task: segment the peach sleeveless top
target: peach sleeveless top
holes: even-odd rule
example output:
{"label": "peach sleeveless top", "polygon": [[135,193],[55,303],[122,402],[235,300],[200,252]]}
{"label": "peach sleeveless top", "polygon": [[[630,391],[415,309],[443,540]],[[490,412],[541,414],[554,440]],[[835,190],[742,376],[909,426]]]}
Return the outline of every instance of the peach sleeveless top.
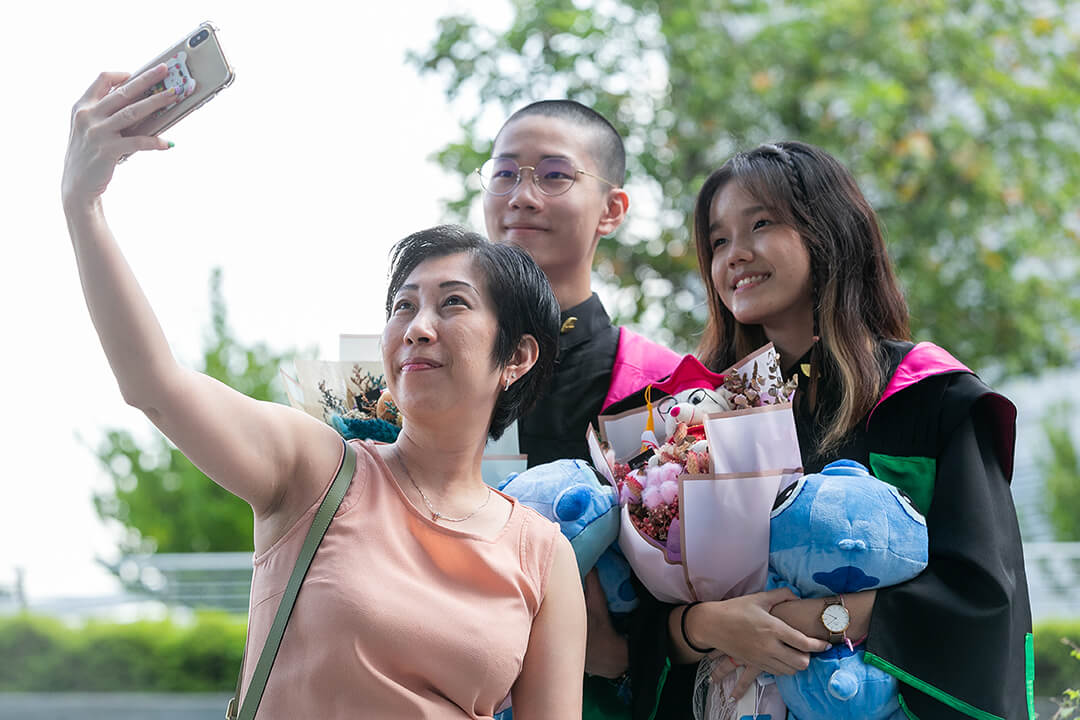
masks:
{"label": "peach sleeveless top", "polygon": [[[371,444],[353,441],[358,463],[352,483],[318,550],[298,596],[259,707],[258,718],[491,718],[507,695],[521,670],[533,620],[543,600],[559,527],[513,499],[509,520],[495,538],[483,538],[436,524],[410,504]],[[244,695],[296,558],[321,500],[321,496],[279,542],[254,559],[243,691]]]}

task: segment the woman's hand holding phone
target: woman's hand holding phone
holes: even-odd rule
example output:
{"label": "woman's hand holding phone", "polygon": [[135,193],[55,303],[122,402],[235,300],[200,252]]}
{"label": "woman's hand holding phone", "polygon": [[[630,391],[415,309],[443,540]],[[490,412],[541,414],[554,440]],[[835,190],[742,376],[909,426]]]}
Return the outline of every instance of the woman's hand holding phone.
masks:
{"label": "woman's hand holding phone", "polygon": [[145,71],[133,78],[126,72],[103,72],[73,107],[69,140],[62,183],[62,196],[65,207],[93,204],[102,195],[110,182],[117,163],[122,157],[144,150],[166,150],[173,144],[156,136],[141,135],[124,136],[122,132],[176,101],[175,91],[161,92],[146,97],[146,91],[165,78],[168,69],[164,63]]}

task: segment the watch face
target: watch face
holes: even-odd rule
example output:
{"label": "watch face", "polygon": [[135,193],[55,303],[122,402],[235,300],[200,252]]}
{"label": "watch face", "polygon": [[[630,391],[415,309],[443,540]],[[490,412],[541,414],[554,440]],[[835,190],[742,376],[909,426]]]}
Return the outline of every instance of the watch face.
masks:
{"label": "watch face", "polygon": [[849,624],[850,620],[848,610],[843,606],[839,604],[834,604],[826,607],[822,613],[822,621],[825,626],[830,632],[839,633],[845,631]]}

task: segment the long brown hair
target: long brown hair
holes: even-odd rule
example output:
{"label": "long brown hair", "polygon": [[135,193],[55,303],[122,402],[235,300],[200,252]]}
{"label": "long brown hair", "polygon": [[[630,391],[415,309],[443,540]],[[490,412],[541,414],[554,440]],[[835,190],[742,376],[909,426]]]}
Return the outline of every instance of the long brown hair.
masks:
{"label": "long brown hair", "polygon": [[818,378],[824,377],[839,383],[839,402],[821,419],[825,427],[817,454],[836,447],[877,402],[885,384],[879,340],[909,340],[908,310],[888,257],[877,217],[848,171],[833,157],[819,148],[799,142],[766,144],[734,156],[708,177],[697,197],[694,215],[694,233],[700,270],[708,295],[709,317],[698,352],[704,364],[719,372],[767,341],[762,326],[739,324],[720,299],[712,278],[713,249],[709,241],[709,217],[713,199],[730,180],[773,213],[775,220],[797,230],[809,252],[814,302],[815,334],[821,338],[814,348],[810,402],[815,398]]}

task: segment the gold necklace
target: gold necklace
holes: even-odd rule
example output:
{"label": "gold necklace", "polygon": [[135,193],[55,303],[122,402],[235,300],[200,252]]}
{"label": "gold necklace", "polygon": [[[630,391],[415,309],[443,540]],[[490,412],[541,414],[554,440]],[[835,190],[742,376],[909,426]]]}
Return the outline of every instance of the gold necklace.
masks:
{"label": "gold necklace", "polygon": [[485,485],[487,493],[483,502],[471,512],[464,516],[459,518],[455,518],[444,515],[435,509],[421,488],[417,485],[410,472],[405,464],[398,448],[394,445],[394,455],[396,460],[413,486],[420,495],[431,514],[432,521],[437,523],[440,519],[449,522],[463,522],[471,518],[486,506],[490,500],[492,492],[490,486]]}

